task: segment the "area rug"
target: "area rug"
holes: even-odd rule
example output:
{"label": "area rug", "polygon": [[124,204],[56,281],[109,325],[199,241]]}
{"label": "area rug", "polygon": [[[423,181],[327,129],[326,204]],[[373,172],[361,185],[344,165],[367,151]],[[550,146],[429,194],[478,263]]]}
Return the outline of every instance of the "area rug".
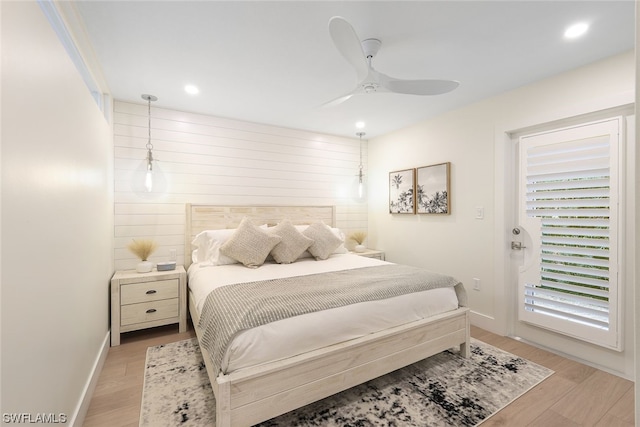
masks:
{"label": "area rug", "polygon": [[[454,351],[447,351],[358,386],[260,424],[261,427],[322,426],[475,426],[551,375],[553,371],[472,338],[470,359],[465,359]],[[148,348],[140,420],[140,427],[185,426],[215,426],[215,402],[197,340],[193,339]]]}

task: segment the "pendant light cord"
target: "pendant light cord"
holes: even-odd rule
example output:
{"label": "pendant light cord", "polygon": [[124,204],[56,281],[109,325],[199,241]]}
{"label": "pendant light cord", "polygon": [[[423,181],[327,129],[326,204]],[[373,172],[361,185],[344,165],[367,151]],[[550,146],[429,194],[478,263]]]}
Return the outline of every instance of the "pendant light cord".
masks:
{"label": "pendant light cord", "polygon": [[149,154],[153,148],[153,144],[151,142],[151,102],[153,101],[157,101],[158,98],[156,96],[147,94],[142,94],[141,97],[148,102],[148,140],[146,146]]}
{"label": "pendant light cord", "polygon": [[147,101],[148,99],[148,141],[146,145],[146,147],[150,152],[153,148],[151,141],[151,96],[148,96]]}

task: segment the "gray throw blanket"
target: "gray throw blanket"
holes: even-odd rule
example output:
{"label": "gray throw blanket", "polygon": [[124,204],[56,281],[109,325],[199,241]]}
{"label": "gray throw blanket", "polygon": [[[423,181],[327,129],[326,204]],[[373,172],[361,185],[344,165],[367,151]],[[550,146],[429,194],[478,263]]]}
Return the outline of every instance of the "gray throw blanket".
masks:
{"label": "gray throw blanket", "polygon": [[367,301],[381,300],[409,293],[419,292],[442,287],[454,287],[461,307],[466,305],[466,293],[462,284],[452,277],[434,273],[419,268],[396,264],[384,265],[285,278],[235,284],[217,288],[208,295],[203,306],[198,327],[204,331],[201,343],[211,356],[216,375],[220,372],[222,360],[228,346],[235,335],[241,331],[290,317]]}

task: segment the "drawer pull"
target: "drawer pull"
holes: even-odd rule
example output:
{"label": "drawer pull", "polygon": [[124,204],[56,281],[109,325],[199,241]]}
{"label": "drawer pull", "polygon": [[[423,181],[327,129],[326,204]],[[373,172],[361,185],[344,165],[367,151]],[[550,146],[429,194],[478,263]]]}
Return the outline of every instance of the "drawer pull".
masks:
{"label": "drawer pull", "polygon": [[154,290],[149,290],[145,293],[148,295],[154,294],[158,291]]}
{"label": "drawer pull", "polygon": [[149,309],[145,312],[148,314],[156,312],[158,310],[151,308],[153,309]]}

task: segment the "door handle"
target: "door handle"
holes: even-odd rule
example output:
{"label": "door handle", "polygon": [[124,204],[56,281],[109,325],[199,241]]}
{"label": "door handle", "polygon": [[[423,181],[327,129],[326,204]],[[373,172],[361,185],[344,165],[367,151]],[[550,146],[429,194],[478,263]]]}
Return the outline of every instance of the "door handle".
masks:
{"label": "door handle", "polygon": [[521,242],[516,241],[512,241],[511,244],[511,249],[514,250],[521,250],[527,247],[525,246],[523,246]]}

